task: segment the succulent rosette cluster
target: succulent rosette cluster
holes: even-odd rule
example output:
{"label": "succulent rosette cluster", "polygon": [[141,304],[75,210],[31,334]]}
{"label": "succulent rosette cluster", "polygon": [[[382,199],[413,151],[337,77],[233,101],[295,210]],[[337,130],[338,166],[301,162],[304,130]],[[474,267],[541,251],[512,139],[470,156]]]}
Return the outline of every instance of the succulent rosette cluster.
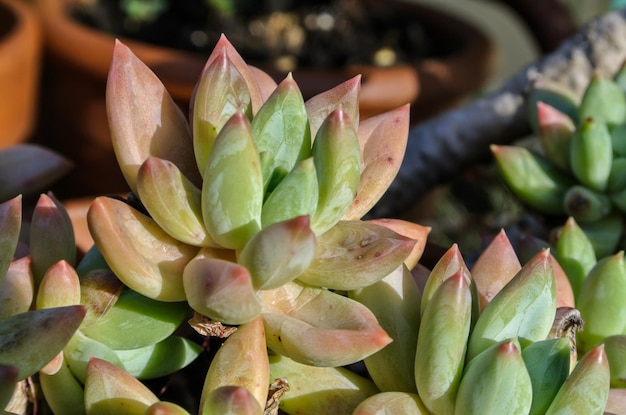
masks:
{"label": "succulent rosette cluster", "polygon": [[513,193],[531,209],[541,214],[555,217],[562,216],[574,218],[589,237],[599,258],[613,254],[621,247],[626,209],[626,71],[624,67],[612,78],[595,73],[580,98],[561,86],[544,79],[538,80],[529,96],[529,119],[540,144],[537,149],[519,145],[493,145],[492,150],[503,178]]}

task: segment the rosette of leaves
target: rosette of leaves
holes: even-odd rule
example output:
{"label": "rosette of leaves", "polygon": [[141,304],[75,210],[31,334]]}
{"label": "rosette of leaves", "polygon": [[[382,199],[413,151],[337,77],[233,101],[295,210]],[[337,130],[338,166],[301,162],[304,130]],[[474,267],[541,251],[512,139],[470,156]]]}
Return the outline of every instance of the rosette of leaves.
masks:
{"label": "rosette of leaves", "polygon": [[131,190],[128,201],[99,196],[89,208],[88,221],[96,246],[113,272],[126,286],[148,298],[165,303],[185,302],[198,314],[219,324],[237,326],[262,318],[267,345],[274,351],[308,365],[338,366],[354,362],[385,347],[391,340],[368,308],[342,294],[375,283],[403,264],[417,242],[378,223],[358,220],[375,204],[397,173],[406,144],[409,120],[409,105],[360,122],[358,106],[359,76],[304,102],[296,82],[290,75],[277,85],[266,73],[247,65],[225,37],[220,38],[197,83],[188,117],[179,109],[157,77],[124,45],[117,41],[108,80],[106,100],[112,139],[118,162]]}
{"label": "rosette of leaves", "polygon": [[492,146],[492,150],[503,178],[514,194],[531,209],[544,215],[570,217],[574,218],[592,241],[597,256],[601,258],[614,253],[619,248],[623,236],[624,218],[626,211],[626,70],[623,66],[612,79],[595,73],[580,99],[563,88],[539,79],[529,97],[529,119],[540,144],[537,150],[519,146]]}
{"label": "rosette of leaves", "polygon": [[[55,413],[66,414],[85,413],[83,390],[87,365],[92,356],[105,359],[140,379],[161,377],[176,371],[193,361],[202,351],[202,347],[174,333],[189,313],[185,303],[164,304],[143,296],[123,286],[95,250],[78,262],[71,221],[63,205],[51,194],[42,194],[28,216],[24,218],[21,195],[0,204],[0,276],[0,368],[0,379],[3,393],[0,407],[10,412],[25,413],[18,403],[43,402]],[[27,382],[34,382],[38,386],[33,396],[26,393],[29,389],[21,386]]]}

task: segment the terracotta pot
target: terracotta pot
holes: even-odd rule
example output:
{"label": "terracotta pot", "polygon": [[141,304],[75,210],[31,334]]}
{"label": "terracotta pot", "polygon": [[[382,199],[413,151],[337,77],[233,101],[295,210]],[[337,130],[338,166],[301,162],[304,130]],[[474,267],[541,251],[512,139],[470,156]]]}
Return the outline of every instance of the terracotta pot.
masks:
{"label": "terracotta pot", "polygon": [[[87,27],[68,18],[65,12],[67,6],[77,0],[39,0],[38,4],[45,33],[46,57],[42,98],[44,110],[40,118],[38,137],[44,144],[72,159],[77,167],[55,190],[63,197],[69,197],[126,191],[127,187],[117,166],[110,141],[105,113],[105,84],[114,42],[113,36]],[[447,15],[415,4],[393,0],[393,4],[402,9],[402,13],[416,13],[425,24],[449,44],[461,45],[457,51],[441,58],[426,59],[413,66],[406,65],[391,68],[355,67],[333,72],[296,71],[293,76],[299,84],[305,98],[332,87],[360,72],[363,76],[361,95],[361,113],[363,118],[409,103],[413,104],[412,120],[416,122],[450,107],[482,85],[493,69],[494,46],[488,38],[474,27]],[[181,107],[186,109],[195,83],[206,59],[193,54],[160,47],[128,39],[121,39],[143,61],[152,68]],[[276,79],[281,80],[285,74],[271,73]]]}
{"label": "terracotta pot", "polygon": [[19,0],[0,0],[0,93],[2,97],[0,101],[0,149],[27,140],[33,130],[37,109],[37,103],[41,47],[41,30],[37,16],[31,6]]}

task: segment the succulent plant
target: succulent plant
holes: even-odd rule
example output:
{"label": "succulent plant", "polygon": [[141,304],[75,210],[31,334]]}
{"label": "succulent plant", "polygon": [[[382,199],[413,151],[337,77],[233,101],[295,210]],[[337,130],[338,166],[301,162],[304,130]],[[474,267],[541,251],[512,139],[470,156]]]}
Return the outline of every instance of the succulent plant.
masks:
{"label": "succulent plant", "polygon": [[545,80],[538,80],[529,97],[529,118],[540,145],[536,148],[519,145],[492,145],[492,151],[504,181],[516,196],[529,207],[539,213],[552,216],[573,217],[588,236],[594,247],[596,256],[601,258],[615,253],[621,247],[626,209],[624,198],[626,183],[624,172],[626,165],[626,85],[625,81],[626,65],[622,67],[612,79],[595,73],[581,98],[574,96],[566,90]]}

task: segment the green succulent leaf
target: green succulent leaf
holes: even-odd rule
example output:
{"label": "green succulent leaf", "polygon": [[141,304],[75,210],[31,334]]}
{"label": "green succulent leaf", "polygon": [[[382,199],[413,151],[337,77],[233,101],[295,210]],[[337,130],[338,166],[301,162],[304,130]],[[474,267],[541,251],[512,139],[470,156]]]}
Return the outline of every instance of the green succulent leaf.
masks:
{"label": "green succulent leaf", "polygon": [[431,271],[424,287],[420,308],[422,316],[428,303],[434,294],[444,281],[459,271],[465,272],[469,279],[470,274],[468,269],[457,244],[453,244],[444,254],[435,265]]}
{"label": "green succulent leaf", "polygon": [[92,358],[96,358],[104,360],[120,368],[124,367],[122,362],[113,349],[106,345],[88,337],[78,330],[63,349],[64,358],[73,375],[84,385],[86,378],[88,364]]}
{"label": "green succulent leaf", "polygon": [[228,249],[241,249],[261,227],[261,214],[263,199],[263,181],[260,160],[248,121],[243,113],[237,112],[226,124],[217,136],[206,167],[202,189],[202,214],[207,231],[218,244]]}
{"label": "green succulent leaf", "polygon": [[314,158],[310,157],[299,162],[280,182],[269,195],[263,205],[261,218],[262,226],[266,227],[272,224],[290,219],[302,215],[308,215],[312,216],[316,212],[319,196],[319,191],[317,175],[313,159]]}
{"label": "green succulent leaf", "polygon": [[594,249],[592,243],[582,229],[577,223],[574,218],[569,217],[559,234],[555,249],[555,257],[565,272],[571,284],[575,297],[578,297],[583,282],[594,265],[597,261]]}
{"label": "green succulent leaf", "polygon": [[576,130],[576,126],[570,117],[557,109],[541,101],[537,103],[537,119],[540,139],[542,147],[547,158],[561,169],[567,172],[570,171],[569,146]]}
{"label": "green succulent leaf", "polygon": [[626,97],[623,91],[617,83],[598,74],[594,74],[586,89],[582,98],[579,110],[580,120],[584,120],[588,118],[593,118],[611,125],[619,124],[626,121]]}
{"label": "green succulent leaf", "polygon": [[110,348],[124,350],[141,348],[153,345],[163,340],[169,336],[178,328],[185,318],[188,310],[185,302],[170,302],[166,303],[151,299],[131,290],[124,290],[111,308],[96,321],[91,324],[81,327],[81,331],[87,336],[106,345]]}
{"label": "green succulent leaf", "polygon": [[418,393],[425,405],[432,413],[441,414],[454,414],[455,400],[465,361],[465,354],[470,331],[472,316],[472,296],[469,278],[460,270],[440,284],[423,313],[417,344],[414,367],[416,384]]}
{"label": "green succulent leaf", "polygon": [[296,413],[304,415],[318,415],[351,414],[359,404],[367,398],[379,392],[377,388],[370,380],[342,367],[317,367],[299,363],[284,356],[278,355],[270,355],[270,377],[274,379],[283,378],[288,379],[289,389],[281,399],[281,409],[288,413]]}
{"label": "green succulent leaf", "polygon": [[42,371],[39,372],[39,381],[46,403],[55,414],[80,415],[86,415],[86,410],[84,400],[84,393],[83,386],[72,373],[64,360],[57,371],[53,374],[46,373]]}
{"label": "green succulent leaf", "polygon": [[541,78],[536,81],[531,90],[527,99],[529,120],[532,128],[536,133],[540,130],[537,110],[539,101],[549,105],[560,112],[566,115],[576,124],[578,123],[579,105],[579,100],[567,89],[556,82],[548,80],[547,78]]}
{"label": "green succulent leaf", "polygon": [[617,211],[613,211],[612,213],[594,222],[582,222],[578,224],[583,230],[591,242],[595,250],[596,258],[602,258],[614,254],[622,237],[623,232],[624,216]]}
{"label": "green succulent leaf", "polygon": [[265,407],[270,381],[269,364],[262,318],[258,317],[250,322],[239,326],[237,330],[229,336],[217,352],[210,365],[203,386],[200,406],[204,408],[211,399],[210,395],[220,388],[226,386],[235,386],[245,388],[256,401],[259,407]]}
{"label": "green succulent leaf", "polygon": [[402,264],[411,252],[416,241],[401,235],[381,225],[360,221],[339,221],[333,228],[318,237],[315,255],[311,264],[297,279],[307,284],[339,290],[353,290],[370,285],[380,280]]}
{"label": "green succulent leaf", "polygon": [[360,360],[380,350],[392,341],[369,309],[360,303],[327,290],[302,285],[294,282],[290,282],[276,289],[260,291],[263,301],[263,317],[268,347],[274,351],[304,364],[319,366],[337,366],[350,364]]}
{"label": "green succulent leaf", "polygon": [[353,413],[353,415],[390,415],[399,414],[426,415],[430,414],[420,399],[419,395],[412,393],[392,391],[381,392],[371,396],[360,403]]}
{"label": "green succulent leaf", "polygon": [[308,118],[302,95],[297,84],[289,74],[278,86],[256,114],[251,123],[251,127],[259,153],[267,151],[273,154],[273,164],[269,171],[270,176],[283,177],[292,170],[298,161],[310,157],[311,149],[311,135],[308,122]]}
{"label": "green succulent leaf", "polygon": [[611,388],[624,388],[626,385],[626,334],[621,334],[607,337],[602,341],[609,364],[611,379]]}
{"label": "green succulent leaf", "polygon": [[611,170],[608,181],[608,192],[617,192],[626,189],[626,157],[614,157],[611,166]]}
{"label": "green succulent leaf", "polygon": [[580,185],[575,185],[568,190],[564,197],[564,205],[567,214],[580,222],[595,222],[605,217],[610,214],[613,208],[610,198],[606,195]]}
{"label": "green succulent leaf", "polygon": [[293,280],[309,267],[314,257],[316,249],[316,236],[310,228],[310,221],[308,216],[298,216],[293,219],[275,223],[265,228],[255,235],[246,245],[238,256],[238,263],[244,266],[249,270],[255,290],[276,288],[285,283]]}
{"label": "green succulent leaf", "polygon": [[338,110],[331,113],[319,129],[313,144],[313,155],[319,186],[319,197],[317,210],[312,219],[312,227],[319,236],[338,222],[345,214],[352,203],[357,192],[361,173],[360,168],[361,164],[360,149],[356,131],[346,111]]}
{"label": "green succulent leaf", "polygon": [[88,414],[99,415],[121,414],[130,415],[143,415],[149,407],[159,401],[157,396],[138,380],[117,366],[99,358],[90,358],[86,371],[84,391],[85,406]]}
{"label": "green succulent leaf", "polygon": [[218,247],[217,243],[211,239],[204,226],[201,209],[201,190],[188,180],[172,162],[154,157],[149,157],[142,165],[138,172],[137,179],[137,190],[142,203],[149,213],[152,219],[166,232],[174,238],[190,245],[202,247]]}
{"label": "green succulent leaf", "polygon": [[241,108],[250,118],[252,113],[250,92],[242,75],[231,60],[228,54],[229,49],[217,46],[208,61],[198,82],[194,95],[192,118],[193,134],[193,147],[197,165],[200,172],[204,176],[209,156],[218,133],[232,116]]}
{"label": "green succulent leaf", "polygon": [[546,249],[538,254],[526,264],[522,268],[502,289],[486,307],[480,315],[473,329],[468,345],[467,353],[469,361],[491,345],[504,340],[514,338],[521,338],[531,341],[537,341],[545,339],[549,333],[553,323],[556,312],[556,292],[554,272],[552,267],[550,251]]}
{"label": "green succulent leaf", "polygon": [[563,198],[570,187],[575,184],[573,179],[543,157],[523,147],[511,146],[492,145],[491,149],[500,172],[507,185],[522,202],[544,214],[564,214]]}
{"label": "green succulent leaf", "polygon": [[607,404],[610,385],[610,372],[608,360],[604,350],[604,346],[600,345],[592,349],[584,355],[562,385],[547,411],[544,415],[602,415]]}
{"label": "green succulent leaf", "polygon": [[532,387],[531,380],[522,358],[520,345],[517,339],[507,339],[492,345],[469,361],[460,383],[456,400],[455,415],[495,414],[525,415],[529,413],[532,403]]}
{"label": "green succulent leaf", "polygon": [[143,415],[191,415],[189,412],[180,406],[172,402],[160,401],[156,402],[147,408]]}
{"label": "green succulent leaf", "polygon": [[78,328],[85,314],[85,307],[78,305],[31,311],[22,313],[0,320],[0,365],[15,365],[19,370],[18,380],[22,380],[32,375],[44,366],[62,350],[70,340]]}
{"label": "green succulent leaf", "polygon": [[585,323],[584,331],[578,333],[578,344],[581,351],[585,352],[596,346],[606,337],[626,333],[626,305],[623,300],[626,296],[626,271],[624,261],[624,251],[617,253],[599,260],[590,271],[581,288],[577,300],[577,306]]}
{"label": "green succulent leaf", "polygon": [[414,369],[405,363],[415,361],[415,346],[417,342],[420,323],[420,291],[409,270],[402,265],[379,281],[367,287],[349,292],[349,296],[369,308],[374,314],[381,326],[394,341],[381,350],[365,358],[364,363],[371,378],[381,391],[391,391],[416,392]]}
{"label": "green succulent leaf", "polygon": [[521,353],[530,376],[533,390],[533,397],[531,409],[528,415],[543,415],[553,400],[562,384],[568,376],[570,371],[570,340],[566,337],[545,340],[533,343],[526,347]]}
{"label": "green succulent leaf", "polygon": [[142,347],[124,350],[115,350],[115,351],[125,370],[131,375],[139,379],[151,379],[168,375],[177,371],[185,367],[198,357],[203,350],[202,346],[188,339],[177,336],[170,336],[161,341]]}
{"label": "green succulent leaf", "polygon": [[571,169],[575,177],[584,185],[599,192],[603,192],[607,188],[613,160],[612,140],[608,129],[606,123],[599,119],[591,118],[585,118],[577,130],[572,139],[570,147],[570,161]]}
{"label": "green succulent leaf", "polygon": [[626,157],[626,122],[612,127],[610,130],[613,151],[615,157]]}
{"label": "green succulent leaf", "polygon": [[124,284],[145,296],[160,301],[182,301],[186,299],[181,276],[185,265],[198,253],[198,248],[183,243],[171,237],[152,219],[132,207],[123,201],[105,197],[97,197],[90,206],[87,217],[90,231],[97,246],[110,268]]}

